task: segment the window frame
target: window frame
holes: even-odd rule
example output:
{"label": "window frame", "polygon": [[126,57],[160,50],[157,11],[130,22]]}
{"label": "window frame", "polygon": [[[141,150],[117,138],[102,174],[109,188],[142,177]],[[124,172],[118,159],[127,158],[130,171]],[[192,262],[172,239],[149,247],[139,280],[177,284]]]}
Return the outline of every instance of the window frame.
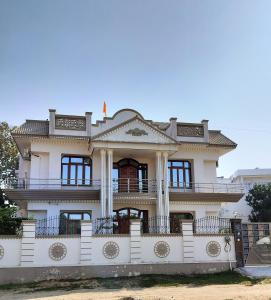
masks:
{"label": "window frame", "polygon": [[[92,165],[92,160],[89,156],[83,155],[78,155],[62,154],[61,159],[61,185],[66,186],[91,186],[92,184],[92,178],[93,174]],[[68,166],[67,174],[67,178],[63,179],[63,166]],[[82,166],[82,179],[78,179],[77,174],[78,176],[78,166]],[[75,178],[71,180],[71,166],[75,166]],[[82,158],[82,162],[78,163],[79,162],[71,162],[72,157],[73,158]],[[89,179],[86,179],[86,167],[88,166],[90,170]],[[64,157],[69,159],[68,163],[63,162]],[[87,164],[84,163],[84,159],[89,159],[89,163]],[[86,180],[89,180],[89,184],[86,183]],[[81,181],[80,185],[77,181]],[[73,181],[76,183],[71,183],[71,181]],[[67,181],[64,184],[63,181]]]}
{"label": "window frame", "polygon": [[[192,189],[192,181],[193,183],[192,176],[192,164],[191,160],[168,160],[169,181],[169,186],[170,188],[187,189]],[[174,182],[173,179],[173,170],[176,170],[177,172],[177,182]],[[179,162],[183,164],[183,166],[173,166],[173,163],[176,163]],[[186,180],[186,170],[188,170],[189,174],[189,181]],[[183,180],[181,183],[180,179],[180,172],[182,172]],[[185,167],[185,163],[188,163],[189,167]],[[187,185],[188,182],[188,187]]]}

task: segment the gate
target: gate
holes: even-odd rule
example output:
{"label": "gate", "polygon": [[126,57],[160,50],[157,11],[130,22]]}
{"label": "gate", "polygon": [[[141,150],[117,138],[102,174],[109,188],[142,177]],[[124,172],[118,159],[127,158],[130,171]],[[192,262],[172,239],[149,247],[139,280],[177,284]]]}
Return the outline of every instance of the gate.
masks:
{"label": "gate", "polygon": [[[271,264],[271,247],[270,243],[271,223],[242,223],[242,233],[243,255],[243,259],[244,263],[249,265],[266,264]],[[264,238],[266,238],[259,243],[258,241]]]}

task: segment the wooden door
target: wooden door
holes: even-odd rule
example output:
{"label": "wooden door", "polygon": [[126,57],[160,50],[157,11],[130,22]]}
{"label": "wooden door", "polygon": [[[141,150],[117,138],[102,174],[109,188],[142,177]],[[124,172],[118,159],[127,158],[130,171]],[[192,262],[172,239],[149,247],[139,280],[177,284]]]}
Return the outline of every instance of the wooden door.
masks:
{"label": "wooden door", "polygon": [[137,168],[130,165],[125,165],[119,169],[119,179],[120,177],[119,184],[119,191],[122,192],[137,192],[138,190],[138,172]]}

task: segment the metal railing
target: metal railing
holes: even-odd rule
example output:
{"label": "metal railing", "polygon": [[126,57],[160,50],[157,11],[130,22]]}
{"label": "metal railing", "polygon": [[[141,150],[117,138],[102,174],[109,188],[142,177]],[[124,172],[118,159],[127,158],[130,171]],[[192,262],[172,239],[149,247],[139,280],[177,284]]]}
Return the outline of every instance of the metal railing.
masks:
{"label": "metal railing", "polygon": [[230,219],[226,218],[222,218],[214,216],[207,216],[209,217],[205,217],[194,220],[194,233],[199,234],[231,234],[232,232],[231,224]]}
{"label": "metal railing", "polygon": [[182,224],[180,219],[174,217],[160,216],[155,216],[147,219],[142,219],[141,222],[141,232],[145,234],[167,234],[171,233],[180,234],[182,233]]}
{"label": "metal railing", "polygon": [[36,236],[49,236],[68,235],[80,235],[81,233],[81,220],[72,220],[68,219],[61,215],[62,216],[55,216],[39,220],[37,220],[36,225]]}
{"label": "metal railing", "polygon": [[93,232],[95,235],[114,234],[129,234],[130,232],[130,221],[128,218],[122,217],[124,218],[110,217],[106,217],[104,218],[97,218],[93,223]]}
{"label": "metal railing", "polygon": [[141,193],[156,192],[157,188],[156,187],[156,180],[146,179],[126,178],[119,178],[117,179],[113,179],[113,192],[116,193],[133,193],[137,192]]}
{"label": "metal railing", "polygon": [[86,179],[74,180],[70,179],[68,185],[68,180],[66,179],[50,179],[30,178],[15,178],[11,179],[8,179],[3,182],[3,188],[10,189],[47,189],[45,190],[53,189],[57,189],[55,190],[62,189],[100,189],[100,180],[90,180]]}
{"label": "metal railing", "polygon": [[[78,180],[56,179],[47,179],[25,178],[14,178],[5,180],[2,184],[4,189],[76,189],[91,189],[96,190],[101,189],[101,180],[92,180],[82,179]],[[192,182],[188,183],[184,182],[168,182],[168,186],[169,192],[198,193],[244,193],[245,189],[243,185],[231,183],[232,184],[216,183],[200,183]],[[112,180],[112,185],[113,193],[153,193],[157,192],[157,181],[152,179],[117,178]],[[164,190],[164,183],[162,180],[161,183],[162,193]]]}

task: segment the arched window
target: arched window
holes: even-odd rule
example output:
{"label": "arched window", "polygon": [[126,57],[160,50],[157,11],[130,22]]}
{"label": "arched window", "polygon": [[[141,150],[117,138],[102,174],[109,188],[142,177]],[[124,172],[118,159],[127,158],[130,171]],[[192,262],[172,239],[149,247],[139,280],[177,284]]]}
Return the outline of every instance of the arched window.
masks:
{"label": "arched window", "polygon": [[90,158],[89,157],[81,156],[68,156],[66,155],[62,157],[61,166],[61,171],[62,185],[91,185],[92,177],[92,162]]}

